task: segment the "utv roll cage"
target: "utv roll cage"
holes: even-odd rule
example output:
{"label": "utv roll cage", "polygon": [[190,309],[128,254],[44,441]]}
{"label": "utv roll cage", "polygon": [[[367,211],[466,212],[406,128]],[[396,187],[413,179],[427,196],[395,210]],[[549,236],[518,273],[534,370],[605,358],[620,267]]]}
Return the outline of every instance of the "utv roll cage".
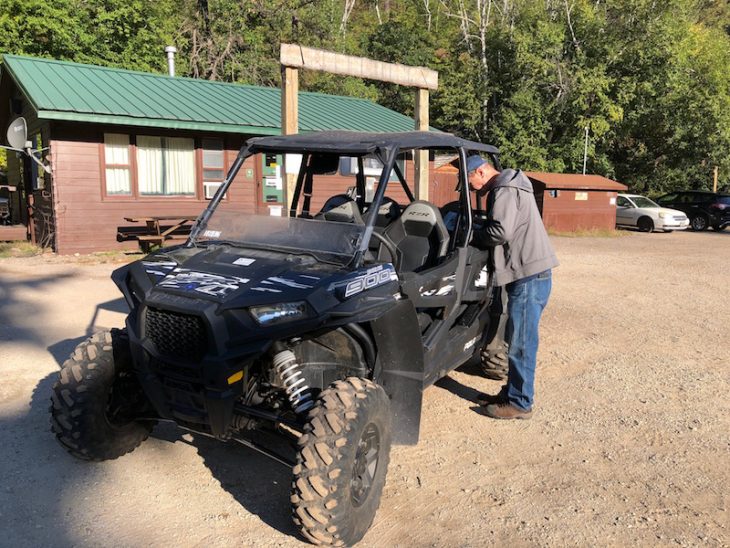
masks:
{"label": "utv roll cage", "polygon": [[[370,239],[373,235],[376,218],[388,185],[391,173],[395,174],[408,199],[413,202],[415,198],[396,160],[401,153],[417,150],[439,150],[452,149],[458,153],[459,183],[458,188],[465,226],[457,226],[453,234],[459,234],[461,242],[468,242],[472,231],[472,210],[466,168],[467,155],[484,152],[491,160],[496,168],[500,169],[499,152],[496,147],[463,139],[448,133],[434,132],[371,133],[344,131],[331,131],[306,134],[252,138],[241,148],[224,181],[192,229],[186,247],[193,247],[198,237],[247,158],[258,153],[281,153],[302,154],[301,166],[288,212],[289,217],[311,217],[310,208],[313,175],[337,172],[339,156],[356,157],[358,162],[358,171],[356,177],[356,202],[361,211],[365,209],[365,178],[363,166],[363,157],[372,155],[382,163],[383,167],[374,197],[367,210],[364,233],[353,267],[361,267]],[[477,205],[481,197],[477,193]]]}

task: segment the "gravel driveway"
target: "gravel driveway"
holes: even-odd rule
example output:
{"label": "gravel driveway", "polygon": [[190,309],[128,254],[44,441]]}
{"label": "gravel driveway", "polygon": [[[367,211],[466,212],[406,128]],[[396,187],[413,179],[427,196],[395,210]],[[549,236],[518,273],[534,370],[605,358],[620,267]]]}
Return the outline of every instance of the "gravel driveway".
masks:
{"label": "gravel driveway", "polygon": [[[537,410],[532,421],[494,421],[478,414],[473,401],[477,390],[497,391],[499,385],[468,369],[458,370],[425,392],[420,445],[394,448],[380,510],[361,546],[476,546],[696,545],[729,546],[728,503],[730,464],[729,375],[730,233],[627,234],[613,238],[552,238],[562,266],[555,270],[553,295],[543,320],[537,384]],[[123,325],[125,306],[109,278],[112,264],[89,265],[54,257],[0,260],[0,546],[302,546],[289,517],[289,470],[241,446],[220,444],[161,424],[138,450],[118,460],[96,464],[79,462],[65,453],[49,432],[48,405],[50,388],[60,365],[77,343],[95,330]]]}

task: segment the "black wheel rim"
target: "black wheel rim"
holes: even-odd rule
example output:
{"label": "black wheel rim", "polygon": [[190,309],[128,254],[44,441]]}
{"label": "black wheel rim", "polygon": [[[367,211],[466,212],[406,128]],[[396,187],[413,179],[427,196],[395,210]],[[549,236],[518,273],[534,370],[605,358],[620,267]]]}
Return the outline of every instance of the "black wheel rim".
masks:
{"label": "black wheel rim", "polygon": [[119,429],[124,427],[134,420],[134,414],[140,403],[137,388],[134,377],[131,373],[123,372],[117,376],[110,388],[105,416],[108,423],[113,429]]}
{"label": "black wheel rim", "polygon": [[355,507],[359,507],[366,501],[373,486],[378,465],[380,446],[380,437],[378,429],[375,424],[370,423],[364,430],[359,442],[357,449],[351,482],[351,496],[352,502]]}
{"label": "black wheel rim", "polygon": [[695,230],[703,230],[706,226],[706,222],[704,218],[700,216],[698,216],[692,219],[692,228]]}

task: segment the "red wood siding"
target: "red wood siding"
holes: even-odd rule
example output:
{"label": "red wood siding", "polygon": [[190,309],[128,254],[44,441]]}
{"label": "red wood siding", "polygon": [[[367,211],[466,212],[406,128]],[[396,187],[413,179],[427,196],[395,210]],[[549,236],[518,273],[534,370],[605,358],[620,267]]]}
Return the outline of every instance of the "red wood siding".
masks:
{"label": "red wood siding", "polygon": [[[543,221],[546,227],[558,231],[570,231],[596,229],[602,229],[611,230],[615,228],[616,218],[616,208],[615,201],[617,193],[612,191],[598,190],[577,191],[571,190],[558,190],[558,197],[551,197],[548,190],[544,192],[542,198],[542,211]],[[588,200],[576,200],[576,193],[586,193]]]}
{"label": "red wood siding", "polygon": [[[136,241],[118,243],[116,239],[118,227],[135,225],[126,221],[124,217],[136,217],[152,215],[198,215],[206,206],[208,202],[204,197],[201,178],[197,177],[196,194],[195,198],[185,197],[104,197],[102,184],[103,146],[103,132],[117,133],[167,135],[194,137],[199,139],[201,135],[111,126],[107,127],[95,127],[76,124],[53,127],[52,153],[54,165],[54,185],[56,192],[57,251],[61,254],[83,253],[124,248],[133,249],[137,247]],[[255,207],[256,158],[250,158],[243,166],[225,200],[245,212],[253,212]],[[231,138],[226,140],[226,170],[234,160],[243,138]],[[254,169],[254,178],[246,178],[246,168]]]}

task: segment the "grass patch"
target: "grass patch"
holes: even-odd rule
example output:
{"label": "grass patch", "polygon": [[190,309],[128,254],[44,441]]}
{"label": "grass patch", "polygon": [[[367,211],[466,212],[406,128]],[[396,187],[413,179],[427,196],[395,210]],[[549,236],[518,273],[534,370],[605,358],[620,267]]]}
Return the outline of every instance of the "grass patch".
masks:
{"label": "grass patch", "polygon": [[603,238],[623,237],[632,234],[629,231],[613,229],[598,229],[594,228],[592,229],[581,229],[574,231],[557,231],[553,229],[548,229],[548,234],[552,236],[556,236],[572,238],[592,237]]}
{"label": "grass patch", "polygon": [[68,256],[78,263],[83,264],[121,263],[125,263],[140,259],[145,255],[140,252],[128,251],[110,251],[94,252],[89,254]]}
{"label": "grass patch", "polygon": [[12,241],[10,242],[0,242],[0,258],[23,257],[30,257],[43,254],[44,250],[40,247],[26,241]]}

